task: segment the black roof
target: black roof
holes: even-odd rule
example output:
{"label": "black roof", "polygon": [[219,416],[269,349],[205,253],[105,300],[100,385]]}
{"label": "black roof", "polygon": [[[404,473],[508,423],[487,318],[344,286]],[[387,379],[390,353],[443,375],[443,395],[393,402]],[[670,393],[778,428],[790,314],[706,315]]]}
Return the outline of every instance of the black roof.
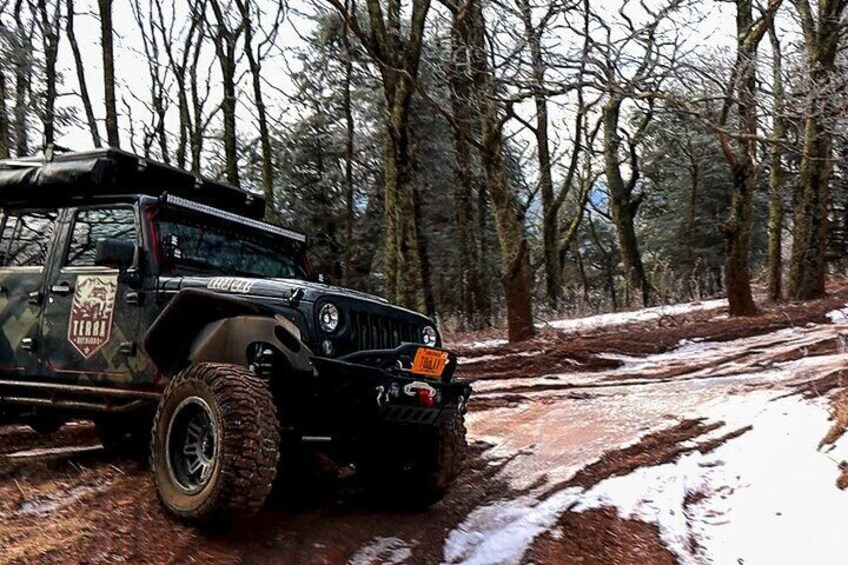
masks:
{"label": "black roof", "polygon": [[0,205],[52,205],[107,196],[138,194],[157,196],[170,194],[251,218],[260,219],[264,215],[265,199],[260,195],[254,194],[225,183],[208,180],[198,175],[117,149],[105,149],[88,152],[70,152],[40,157],[0,160]]}

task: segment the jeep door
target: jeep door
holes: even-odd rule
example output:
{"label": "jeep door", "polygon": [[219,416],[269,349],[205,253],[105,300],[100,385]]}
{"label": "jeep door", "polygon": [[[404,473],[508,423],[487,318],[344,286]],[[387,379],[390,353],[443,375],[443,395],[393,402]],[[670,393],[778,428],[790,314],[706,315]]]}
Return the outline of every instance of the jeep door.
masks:
{"label": "jeep door", "polygon": [[64,212],[61,246],[57,247],[57,259],[48,277],[41,333],[44,344],[44,359],[46,376],[69,381],[106,381],[118,385],[140,384],[150,379],[146,357],[138,353],[143,321],[143,310],[140,306],[139,293],[128,285],[117,269],[95,265],[97,243],[106,238],[123,239],[139,244],[139,222],[136,208],[130,204],[107,205],[69,209]]}
{"label": "jeep door", "polygon": [[45,277],[51,260],[54,236],[57,230],[57,219],[59,214],[57,209],[29,209],[25,210],[8,210],[0,215],[2,226],[0,233],[0,331],[0,372],[15,375],[31,375],[35,371],[39,322],[43,305]]}

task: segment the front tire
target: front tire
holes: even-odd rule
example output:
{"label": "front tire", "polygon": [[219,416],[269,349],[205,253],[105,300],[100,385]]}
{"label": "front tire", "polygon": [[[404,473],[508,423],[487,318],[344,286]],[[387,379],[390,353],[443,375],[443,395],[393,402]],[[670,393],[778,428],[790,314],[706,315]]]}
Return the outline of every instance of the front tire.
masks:
{"label": "front tire", "polygon": [[389,445],[406,447],[400,451],[392,449],[372,454],[359,464],[359,470],[368,489],[378,498],[412,510],[422,510],[441,500],[452,486],[460,472],[467,449],[466,431],[463,415],[458,409],[444,419],[436,428],[424,430],[423,438],[408,437],[401,429],[397,431]]}
{"label": "front tire", "polygon": [[261,508],[272,488],[279,458],[280,430],[272,395],[265,383],[246,368],[232,365],[203,363],[190,366],[172,379],[164,394],[155,417],[151,445],[151,467],[160,500],[170,513],[180,519],[193,523],[228,522],[236,518],[253,514]]}

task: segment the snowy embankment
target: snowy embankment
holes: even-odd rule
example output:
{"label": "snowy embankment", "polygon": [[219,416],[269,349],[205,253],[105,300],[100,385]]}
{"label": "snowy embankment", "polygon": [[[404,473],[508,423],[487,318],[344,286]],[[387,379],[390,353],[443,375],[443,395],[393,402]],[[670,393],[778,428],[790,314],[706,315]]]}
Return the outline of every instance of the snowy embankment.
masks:
{"label": "snowy embankment", "polygon": [[[848,544],[842,523],[848,512],[848,495],[836,487],[840,461],[848,460],[848,440],[841,440],[825,453],[817,448],[830,426],[826,398],[805,399],[792,393],[794,385],[837,372],[848,365],[843,346],[847,331],[848,308],[827,315],[835,324],[786,329],[756,337],[720,343],[683,343],[674,351],[642,359],[626,358],[623,368],[598,374],[550,376],[532,383],[538,387],[545,383],[570,384],[569,396],[543,387],[524,394],[528,402],[469,414],[469,431],[474,438],[492,444],[487,454],[493,465],[501,465],[500,478],[521,494],[476,508],[445,538],[444,562],[472,564],[521,563],[536,538],[547,532],[554,540],[566,534],[558,524],[566,513],[613,507],[620,516],[657,524],[662,542],[684,564],[719,563],[843,563]],[[622,476],[612,476],[587,489],[569,485],[569,479],[603,454],[636,444],[646,435],[691,418],[725,425],[691,441],[693,448],[735,431],[751,429],[726,442],[701,451],[691,450],[672,463],[643,467]],[[477,382],[478,396],[496,397],[522,381]],[[807,356],[806,350],[822,343],[832,343],[835,353]],[[644,376],[662,377],[664,371],[673,376],[653,380]]]}
{"label": "snowy embankment", "polygon": [[728,307],[726,298],[706,301],[658,306],[634,311],[610,313],[581,318],[557,320],[547,322],[539,327],[548,327],[566,332],[583,331],[593,330],[605,327],[642,323],[656,321],[666,317],[683,315],[694,312],[715,311]]}
{"label": "snowy embankment", "polygon": [[[553,320],[537,324],[538,328],[551,328],[565,333],[574,332],[584,332],[603,328],[650,322],[673,316],[679,316],[695,312],[719,311],[727,307],[727,299],[712,300],[659,306],[632,311],[601,314],[579,318]],[[508,340],[491,338],[482,340],[454,343],[456,347],[469,350],[498,347],[507,344]]]}

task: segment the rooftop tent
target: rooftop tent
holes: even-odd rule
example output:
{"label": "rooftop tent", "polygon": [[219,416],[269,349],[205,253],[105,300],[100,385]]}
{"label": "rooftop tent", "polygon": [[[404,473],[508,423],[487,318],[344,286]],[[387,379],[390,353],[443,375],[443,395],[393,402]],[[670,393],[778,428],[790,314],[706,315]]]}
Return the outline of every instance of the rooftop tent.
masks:
{"label": "rooftop tent", "polygon": [[140,194],[159,196],[165,193],[175,195],[241,215],[256,219],[264,217],[265,200],[262,196],[248,192],[227,184],[208,180],[189,172],[115,149],[106,149],[90,152],[57,154],[51,159],[33,157],[0,161],[0,205],[28,205],[57,204],[117,195]]}

